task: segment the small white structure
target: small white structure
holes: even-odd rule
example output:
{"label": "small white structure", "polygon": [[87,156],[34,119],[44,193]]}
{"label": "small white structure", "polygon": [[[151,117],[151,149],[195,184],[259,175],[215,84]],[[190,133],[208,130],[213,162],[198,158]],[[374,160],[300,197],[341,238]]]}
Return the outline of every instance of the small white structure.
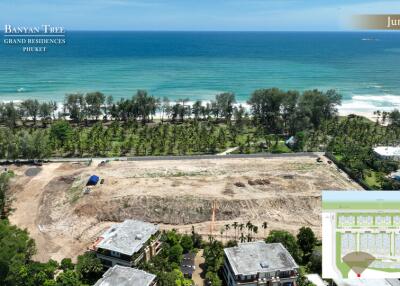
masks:
{"label": "small white structure", "polygon": [[390,175],[391,178],[395,180],[400,181],[400,170],[395,171],[397,172],[392,172]]}
{"label": "small white structure", "polygon": [[400,146],[378,146],[373,149],[374,152],[379,158],[389,160],[393,160],[400,161]]}
{"label": "small white structure", "polygon": [[309,275],[305,275],[308,280],[309,281],[315,285],[318,286],[327,286],[328,284],[327,282],[323,281],[321,277],[319,276],[321,275],[315,274],[307,274]]}
{"label": "small white structure", "polygon": [[104,273],[103,277],[93,286],[151,286],[155,286],[156,284],[155,280],[157,276],[138,269],[116,265],[112,268],[110,268]]}

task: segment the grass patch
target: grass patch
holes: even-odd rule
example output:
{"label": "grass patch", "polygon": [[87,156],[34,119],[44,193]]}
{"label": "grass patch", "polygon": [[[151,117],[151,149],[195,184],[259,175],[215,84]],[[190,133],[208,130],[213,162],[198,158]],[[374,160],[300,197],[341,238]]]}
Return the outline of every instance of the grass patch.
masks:
{"label": "grass patch", "polygon": [[79,178],[75,180],[71,187],[68,191],[67,195],[70,203],[72,204],[79,200],[79,198],[81,198],[83,194],[84,184],[80,177]]}
{"label": "grass patch", "polygon": [[284,141],[279,141],[277,145],[273,145],[270,149],[269,151],[272,153],[292,153],[292,150],[287,147]]}
{"label": "grass patch", "polygon": [[378,180],[378,173],[375,171],[370,169],[365,171],[364,172],[365,182],[373,189],[381,189],[381,184]]}
{"label": "grass patch", "polygon": [[351,270],[349,266],[342,261],[341,256],[341,238],[340,236],[341,234],[337,232],[336,235],[336,265],[339,270],[341,273],[343,278],[347,278],[350,271]]}

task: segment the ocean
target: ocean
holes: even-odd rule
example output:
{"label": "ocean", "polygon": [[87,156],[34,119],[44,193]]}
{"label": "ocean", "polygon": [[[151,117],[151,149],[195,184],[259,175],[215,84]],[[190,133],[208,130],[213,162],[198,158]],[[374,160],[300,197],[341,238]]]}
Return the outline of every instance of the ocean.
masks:
{"label": "ocean", "polygon": [[0,44],[0,101],[16,101],[28,98],[62,101],[66,93],[100,91],[117,99],[130,97],[139,89],[145,89],[157,97],[169,97],[172,101],[183,98],[209,100],[218,93],[226,91],[235,92],[238,102],[246,102],[253,90],[260,88],[278,87],[285,90],[292,89],[302,90],[318,88],[323,90],[336,89],[343,95],[342,111],[369,112],[377,109],[388,110],[400,106],[400,33],[346,32],[66,32],[66,45],[49,47],[46,53],[23,53],[20,47],[6,45]]}

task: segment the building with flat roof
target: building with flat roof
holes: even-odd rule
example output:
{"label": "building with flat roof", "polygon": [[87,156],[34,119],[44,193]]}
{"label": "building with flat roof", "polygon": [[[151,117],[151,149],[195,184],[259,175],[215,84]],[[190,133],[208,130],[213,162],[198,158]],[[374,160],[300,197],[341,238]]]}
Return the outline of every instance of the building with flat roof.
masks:
{"label": "building with flat roof", "polygon": [[229,286],[248,285],[267,286],[295,286],[295,282],[298,276],[298,271],[299,267],[289,253],[281,243],[266,243],[263,241],[255,241],[257,242],[240,243],[237,247],[227,248],[224,249],[224,263],[223,272],[226,284]]}
{"label": "building with flat roof", "polygon": [[147,261],[158,253],[161,248],[159,227],[151,223],[135,220],[125,220],[123,223],[115,224],[99,237],[94,244],[91,249],[96,252],[97,257],[101,260],[104,266],[109,267],[116,265],[121,265],[130,267],[136,265],[143,260]]}
{"label": "building with flat roof", "polygon": [[156,276],[154,275],[138,269],[116,265],[114,267],[110,268],[104,273],[102,278],[99,280],[97,282],[94,286],[152,286],[156,286]]}
{"label": "building with flat roof", "polygon": [[378,146],[373,149],[374,152],[379,158],[389,160],[394,160],[399,161],[400,159],[400,146]]}

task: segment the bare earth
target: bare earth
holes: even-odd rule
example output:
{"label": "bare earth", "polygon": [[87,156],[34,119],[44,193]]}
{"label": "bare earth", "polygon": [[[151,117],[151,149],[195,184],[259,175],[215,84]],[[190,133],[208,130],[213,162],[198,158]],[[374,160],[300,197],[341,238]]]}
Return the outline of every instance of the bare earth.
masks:
{"label": "bare earth", "polygon": [[[75,258],[85,250],[98,235],[113,223],[129,218],[138,219],[158,223],[164,229],[175,228],[182,232],[190,232],[193,224],[197,232],[205,236],[210,235],[210,224],[213,202],[216,206],[216,222],[213,233],[217,238],[221,237],[220,230],[225,224],[234,222],[245,223],[250,220],[253,224],[258,225],[260,238],[266,234],[260,225],[266,220],[269,229],[284,229],[294,233],[302,226],[310,226],[320,237],[321,233],[321,190],[328,189],[361,189],[358,185],[348,180],[344,174],[337,171],[335,166],[316,162],[315,157],[294,157],[235,159],[174,160],[110,162],[101,167],[96,159],[91,166],[81,163],[52,163],[43,165],[39,173],[28,166],[12,167],[16,174],[12,182],[10,192],[14,200],[12,206],[14,210],[10,217],[10,221],[22,228],[26,228],[36,241],[38,252],[34,258],[43,262],[50,258],[60,260],[65,257]],[[89,194],[83,194],[87,180],[94,173],[104,180],[104,184],[94,187]],[[222,235],[223,239],[234,238],[234,229]]]}

